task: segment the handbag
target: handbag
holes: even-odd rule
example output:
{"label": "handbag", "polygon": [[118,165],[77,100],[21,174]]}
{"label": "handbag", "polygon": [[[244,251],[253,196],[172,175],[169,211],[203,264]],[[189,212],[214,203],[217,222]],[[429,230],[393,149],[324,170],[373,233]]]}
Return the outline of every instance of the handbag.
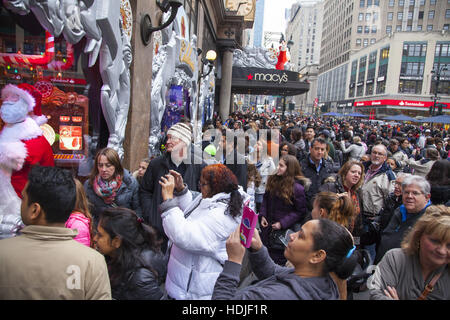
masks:
{"label": "handbag", "polygon": [[[295,223],[292,227],[292,229],[287,228],[285,229],[281,229],[277,230],[271,229],[268,236],[268,248],[276,250],[283,250],[287,247],[286,246],[281,239],[286,239],[289,234],[297,231],[300,230],[302,224],[300,223]],[[270,201],[270,207],[268,213],[269,222],[273,224],[272,217],[272,206]]]}
{"label": "handbag", "polygon": [[427,297],[429,293],[433,291],[434,286],[442,274],[442,272],[437,274],[436,274],[426,286],[424,290],[421,294],[417,299],[418,300],[426,300]]}

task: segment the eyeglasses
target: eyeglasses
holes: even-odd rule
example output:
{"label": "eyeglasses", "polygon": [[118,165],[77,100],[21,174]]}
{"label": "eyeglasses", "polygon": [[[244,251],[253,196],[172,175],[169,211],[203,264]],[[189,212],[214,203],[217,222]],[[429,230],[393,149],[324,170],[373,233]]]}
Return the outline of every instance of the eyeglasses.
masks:
{"label": "eyeglasses", "polygon": [[417,197],[422,194],[425,194],[422,192],[414,191],[408,192],[410,191],[403,191],[402,193],[407,196],[412,195],[413,197]]}

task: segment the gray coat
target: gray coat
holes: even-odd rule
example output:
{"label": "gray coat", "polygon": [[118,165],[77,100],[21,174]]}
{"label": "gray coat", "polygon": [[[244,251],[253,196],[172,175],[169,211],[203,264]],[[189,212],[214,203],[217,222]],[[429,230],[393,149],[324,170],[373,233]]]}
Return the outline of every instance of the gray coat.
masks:
{"label": "gray coat", "polygon": [[93,189],[88,180],[84,183],[84,188],[89,201],[91,204],[91,213],[93,217],[95,222],[98,222],[99,215],[105,208],[116,207],[114,206],[128,208],[135,211],[138,216],[142,217],[141,207],[139,201],[139,185],[137,181],[130,172],[124,169],[124,176],[122,180],[122,183],[118,190],[113,204],[106,204],[101,197],[96,194]]}
{"label": "gray coat", "polygon": [[253,252],[247,251],[253,270],[260,281],[255,284],[244,288],[238,291],[237,289],[240,278],[241,265],[227,260],[225,262],[223,270],[216,282],[212,298],[214,300],[339,300],[339,295],[338,288],[330,276],[320,277],[305,278],[295,275],[293,268],[282,267],[274,263],[269,256],[267,248],[263,246],[260,250]]}
{"label": "gray coat", "polygon": [[427,300],[450,300],[450,273],[447,265],[431,273],[427,279],[423,279],[421,266],[417,255],[407,255],[400,247],[387,252],[381,261],[377,266],[374,274],[368,281],[368,285],[370,289],[370,300],[392,300],[384,294],[383,290],[390,286],[395,288],[400,300],[416,300],[423,291],[434,275],[444,269],[444,271],[434,287],[433,291],[429,293]]}

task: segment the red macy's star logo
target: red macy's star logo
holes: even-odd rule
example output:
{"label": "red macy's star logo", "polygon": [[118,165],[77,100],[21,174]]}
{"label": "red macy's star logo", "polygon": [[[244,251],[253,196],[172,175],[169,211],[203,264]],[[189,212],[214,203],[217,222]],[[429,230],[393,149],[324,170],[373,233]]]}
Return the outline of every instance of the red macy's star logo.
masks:
{"label": "red macy's star logo", "polygon": [[250,73],[247,77],[248,80],[252,80],[253,78],[253,77]]}

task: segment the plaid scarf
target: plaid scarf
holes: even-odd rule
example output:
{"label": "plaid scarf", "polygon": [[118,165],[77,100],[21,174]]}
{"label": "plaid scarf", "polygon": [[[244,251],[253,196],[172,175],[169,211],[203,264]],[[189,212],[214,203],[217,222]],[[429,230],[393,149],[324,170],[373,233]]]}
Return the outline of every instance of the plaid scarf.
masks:
{"label": "plaid scarf", "polygon": [[110,204],[114,202],[116,194],[121,185],[122,181],[121,175],[117,175],[115,179],[108,181],[103,180],[100,176],[96,176],[93,183],[93,188],[96,194],[103,199],[103,200],[106,204]]}

